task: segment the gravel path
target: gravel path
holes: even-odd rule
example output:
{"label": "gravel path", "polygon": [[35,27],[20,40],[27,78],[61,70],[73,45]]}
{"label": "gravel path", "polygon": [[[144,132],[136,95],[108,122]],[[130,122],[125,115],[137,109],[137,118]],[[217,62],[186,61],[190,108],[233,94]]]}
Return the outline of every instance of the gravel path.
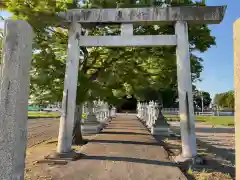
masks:
{"label": "gravel path", "polygon": [[51,119],[48,118],[44,119],[29,119],[28,124],[28,144],[27,146],[28,148],[33,146],[37,144],[50,139],[53,137],[57,137],[58,133],[59,125],[59,118],[57,119]]}

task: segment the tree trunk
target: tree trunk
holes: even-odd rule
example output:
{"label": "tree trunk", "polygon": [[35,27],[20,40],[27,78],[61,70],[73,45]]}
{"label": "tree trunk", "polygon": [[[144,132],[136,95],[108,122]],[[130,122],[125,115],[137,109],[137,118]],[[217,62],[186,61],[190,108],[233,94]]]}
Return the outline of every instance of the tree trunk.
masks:
{"label": "tree trunk", "polygon": [[82,105],[81,105],[77,107],[75,113],[75,118],[73,133],[72,144],[75,145],[83,145],[87,143],[87,141],[83,139],[81,131],[81,127],[82,113]]}

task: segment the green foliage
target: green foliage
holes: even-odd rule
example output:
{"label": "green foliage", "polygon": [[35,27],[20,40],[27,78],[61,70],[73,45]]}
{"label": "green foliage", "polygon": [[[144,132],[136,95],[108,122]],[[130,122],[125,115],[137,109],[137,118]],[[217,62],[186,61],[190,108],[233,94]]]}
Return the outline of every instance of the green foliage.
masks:
{"label": "green foliage", "polygon": [[[77,100],[79,104],[89,99],[101,99],[113,104],[121,103],[121,97],[128,96],[134,96],[141,100],[145,100],[157,98],[169,106],[176,100],[177,94],[176,54],[175,47],[145,47],[105,48],[107,47],[85,49],[81,47],[81,52],[84,51],[84,60],[81,60],[79,70]],[[32,25],[35,32],[33,62],[31,72],[31,96],[34,102],[42,104],[47,103],[53,103],[57,101],[61,101],[63,88],[65,68],[65,64],[67,44],[67,25],[60,25],[60,20],[56,15],[57,12],[65,11],[72,8],[79,8],[80,6],[77,1],[63,0],[57,1],[47,0],[43,1],[35,0],[21,0],[17,1],[13,0],[4,0],[4,7],[13,14],[13,18],[26,20]],[[210,47],[215,44],[215,38],[210,35],[210,31],[207,25],[189,25],[189,34],[191,57],[192,80],[196,81],[200,78],[200,74],[203,69],[202,64],[202,59],[194,55],[192,52],[197,51],[204,52]],[[153,0],[151,1],[141,0],[137,4],[135,0],[120,0],[116,1],[108,0],[88,0],[82,5],[82,8],[102,8],[131,7],[162,6],[163,2]],[[169,25],[155,26],[139,25],[134,27],[134,34],[139,35],[147,35],[174,34],[174,25]],[[88,29],[90,35],[115,35],[120,33],[119,26],[115,25],[104,27],[97,26],[93,29]],[[185,1],[181,3],[177,2],[166,3],[170,6],[183,5],[197,5],[191,1]],[[154,92],[150,97],[148,92]]]}
{"label": "green foliage", "polygon": [[87,114],[83,113],[82,115],[82,119],[85,120],[87,118]]}
{"label": "green foliage", "polygon": [[28,114],[28,118],[56,118],[60,117],[60,113],[58,112],[43,112],[29,111]]}
{"label": "green foliage", "polygon": [[222,93],[216,94],[214,98],[214,104],[218,106],[219,107],[223,108],[227,108],[234,109],[234,91],[232,90],[224,93]]}
{"label": "green foliage", "polygon": [[209,104],[210,106],[212,100],[209,93],[207,92],[195,90],[193,96],[194,103],[195,107],[199,107],[200,109],[204,108],[202,106],[202,99],[203,101],[203,106],[205,107],[209,107]]}

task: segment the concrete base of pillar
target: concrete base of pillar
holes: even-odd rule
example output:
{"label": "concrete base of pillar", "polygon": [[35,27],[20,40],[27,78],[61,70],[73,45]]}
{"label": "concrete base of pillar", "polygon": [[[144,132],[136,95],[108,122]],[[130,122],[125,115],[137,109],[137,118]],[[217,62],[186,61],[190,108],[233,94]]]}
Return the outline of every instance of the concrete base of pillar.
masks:
{"label": "concrete base of pillar", "polygon": [[165,125],[161,126],[154,126],[151,128],[151,132],[154,136],[155,135],[170,136],[170,131],[169,126],[163,126]]}
{"label": "concrete base of pillar", "polygon": [[88,122],[83,124],[82,125],[81,127],[82,135],[87,135],[96,134],[100,132],[102,128],[102,125],[101,124],[97,122],[91,123]]}
{"label": "concrete base of pillar", "polygon": [[204,159],[203,158],[203,157],[196,155],[198,156],[192,157],[183,157],[181,154],[175,157],[173,157],[173,159],[176,163],[181,164],[179,163],[183,164],[182,163],[191,165],[195,166],[194,165],[196,166],[197,165],[204,165],[206,160]]}
{"label": "concrete base of pillar", "polygon": [[42,160],[37,161],[37,163],[41,163],[54,164],[59,164],[64,165],[68,163],[70,161],[75,161],[79,159],[83,156],[84,156],[83,154],[75,152],[73,149],[72,151],[65,153],[57,153],[57,152],[44,157],[44,159]]}
{"label": "concrete base of pillar", "polygon": [[90,113],[87,117],[87,118],[81,126],[81,130],[83,135],[97,134],[98,133],[101,131],[102,127],[101,123],[99,122],[98,121],[95,114],[91,114],[90,116]]}

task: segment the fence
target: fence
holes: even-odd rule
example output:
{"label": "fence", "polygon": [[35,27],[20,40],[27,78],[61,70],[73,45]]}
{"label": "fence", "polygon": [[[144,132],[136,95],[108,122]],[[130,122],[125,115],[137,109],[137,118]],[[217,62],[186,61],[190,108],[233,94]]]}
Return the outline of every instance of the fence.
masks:
{"label": "fence", "polygon": [[[234,116],[234,112],[229,112],[217,111],[219,112],[213,111],[207,111],[203,112],[195,112],[195,115],[200,116]],[[163,108],[162,111],[163,114],[166,115],[179,115],[179,109],[177,108]]]}

